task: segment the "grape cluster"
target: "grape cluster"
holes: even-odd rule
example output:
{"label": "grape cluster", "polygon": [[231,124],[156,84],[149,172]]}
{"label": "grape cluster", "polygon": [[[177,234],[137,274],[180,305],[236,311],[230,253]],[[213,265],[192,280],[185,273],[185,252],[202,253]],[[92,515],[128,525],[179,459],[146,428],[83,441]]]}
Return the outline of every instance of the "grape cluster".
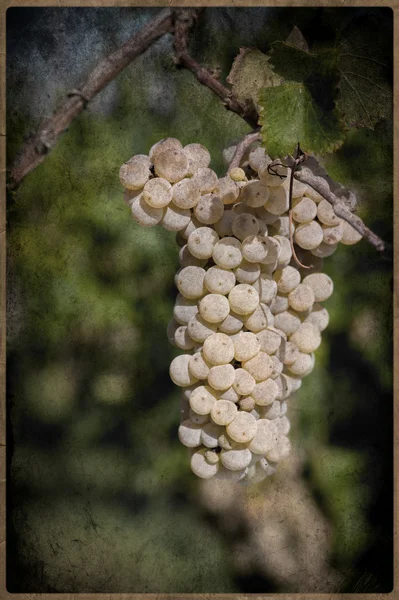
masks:
{"label": "grape cluster", "polygon": [[[328,326],[329,314],[322,304],[333,293],[333,281],[322,271],[323,259],[335,251],[339,242],[349,245],[356,243],[361,237],[351,226],[337,217],[330,204],[311,188],[294,180],[291,221],[289,217],[289,178],[285,167],[269,158],[262,147],[253,149],[241,167],[231,169],[227,176],[220,178],[209,168],[210,154],[204,146],[193,143],[183,147],[175,138],[167,138],[155,144],[147,155],[136,155],[120,167],[120,180],[125,189],[124,199],[130,207],[134,220],[146,228],[160,223],[165,229],[176,232],[181,266],[175,277],[178,293],[167,334],[171,343],[184,352],[173,359],[169,369],[172,382],[183,388],[179,439],[191,452],[191,470],[201,478],[259,481],[275,472],[278,462],[287,457],[290,451],[289,430],[286,401],[301,385],[301,380],[312,371],[315,361],[314,353],[321,343],[321,332]],[[290,237],[290,226],[297,256],[303,267],[293,258]]]}

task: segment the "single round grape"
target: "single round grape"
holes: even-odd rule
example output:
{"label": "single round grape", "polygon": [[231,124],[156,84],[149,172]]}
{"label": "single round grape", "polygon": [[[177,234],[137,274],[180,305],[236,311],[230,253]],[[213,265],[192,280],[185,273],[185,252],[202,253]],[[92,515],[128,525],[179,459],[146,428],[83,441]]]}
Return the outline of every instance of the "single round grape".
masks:
{"label": "single round grape", "polygon": [[189,417],[192,422],[199,425],[203,425],[207,422],[209,422],[209,415],[201,415],[197,413],[190,408],[189,411]]}
{"label": "single round grape", "polygon": [[271,422],[276,419],[280,416],[280,402],[276,399],[271,405],[266,407],[262,407],[261,411],[262,419],[267,420]]}
{"label": "single round grape", "polygon": [[255,403],[254,399],[250,396],[246,396],[246,397],[240,399],[238,403],[240,411],[241,410],[247,412],[251,412],[255,407]]}
{"label": "single round grape", "polygon": [[338,244],[327,244],[323,242],[316,248],[311,250],[311,254],[316,257],[319,258],[325,258],[331,256],[336,250],[338,246]]}
{"label": "single round grape", "polygon": [[314,356],[308,354],[300,353],[298,358],[294,362],[293,364],[289,366],[289,370],[294,374],[303,377],[309,374],[313,370],[314,364]]}
{"label": "single round grape", "polygon": [[216,174],[213,170],[209,168],[205,168],[201,167],[195,173],[192,179],[195,184],[199,187],[201,194],[209,194],[216,191],[218,187],[219,180]]}
{"label": "single round grape", "polygon": [[324,225],[322,228],[323,232],[323,243],[330,246],[336,246],[342,240],[343,234],[343,228],[342,223],[332,227]]}
{"label": "single round grape", "polygon": [[282,185],[287,176],[287,168],[282,165],[278,158],[277,160],[266,163],[262,163],[259,167],[258,172],[260,180],[265,184],[270,187],[278,187]]}
{"label": "single round grape", "polygon": [[257,172],[261,166],[270,162],[270,160],[267,156],[264,147],[258,146],[252,150],[249,154],[248,160],[249,164],[253,170]]}
{"label": "single round grape", "polygon": [[233,335],[239,332],[243,327],[243,316],[235,314],[234,312],[230,312],[230,314],[218,325],[218,329],[223,333],[230,335]]}
{"label": "single round grape", "polygon": [[327,327],[329,323],[329,314],[326,308],[316,302],[313,307],[311,312],[308,314],[304,320],[305,323],[310,323],[317,327],[320,331],[324,331]]}
{"label": "single round grape", "polygon": [[261,272],[259,278],[252,284],[254,288],[258,293],[260,298],[260,302],[268,304],[272,302],[277,293],[277,284],[272,277],[273,276]]}
{"label": "single round grape", "polygon": [[290,423],[289,419],[285,416],[280,417],[272,422],[276,424],[279,435],[282,435],[287,436],[290,430]]}
{"label": "single round grape", "polygon": [[216,264],[221,267],[227,269],[232,269],[238,266],[242,260],[241,243],[233,237],[224,237],[214,246],[212,257]]}
{"label": "single round grape", "polygon": [[216,192],[222,201],[224,205],[233,204],[237,201],[240,191],[240,190],[236,183],[229,176],[225,176],[227,177],[220,178],[215,189]]}
{"label": "single round grape", "polygon": [[225,468],[234,471],[239,471],[243,469],[248,466],[251,461],[252,455],[250,451],[246,448],[237,448],[230,450],[222,450],[221,454],[220,459],[222,463]]}
{"label": "single round grape", "polygon": [[175,305],[173,310],[173,314],[176,321],[181,325],[187,325],[190,319],[198,313],[198,309],[197,304],[195,300],[190,300],[186,298],[183,295],[179,294],[176,298]]}
{"label": "single round grape", "polygon": [[121,184],[129,190],[137,190],[143,188],[151,176],[150,165],[151,167],[151,162],[148,156],[139,154],[134,156],[126,162],[120,167],[119,176]]}
{"label": "single round grape", "polygon": [[314,293],[312,288],[305,284],[299,284],[296,288],[289,293],[288,297],[288,301],[291,308],[299,312],[303,312],[311,309],[314,303],[315,299]]}
{"label": "single round grape", "polygon": [[289,209],[289,196],[287,191],[284,186],[280,185],[281,186],[270,188],[270,195],[265,207],[268,212],[279,216],[285,214]]}
{"label": "single round grape", "polygon": [[308,223],[315,219],[317,215],[317,206],[315,202],[308,197],[304,196],[304,197],[294,199],[293,202],[292,216],[294,220],[298,223]]}
{"label": "single round grape", "polygon": [[198,143],[190,143],[183,148],[183,152],[185,153],[189,160],[193,162],[195,166],[195,170],[201,167],[208,167],[211,161],[211,157],[209,152],[206,147]]}
{"label": "single round grape", "polygon": [[123,195],[123,199],[126,204],[131,208],[131,206],[134,200],[137,196],[142,194],[142,188],[135,190],[131,190],[125,189]]}
{"label": "single round grape", "polygon": [[182,180],[174,184],[172,188],[173,201],[176,206],[183,209],[189,209],[195,207],[198,203],[201,197],[200,189],[196,182],[191,179],[182,179]]}
{"label": "single round grape", "polygon": [[237,408],[236,404],[230,401],[226,400],[218,400],[213,407],[211,413],[211,418],[216,424],[225,426],[232,422],[235,417],[237,413]]}
{"label": "single round grape", "polygon": [[244,315],[252,313],[255,310],[259,303],[259,294],[251,285],[243,284],[238,284],[230,292],[228,296],[229,302],[232,310],[238,314]]}
{"label": "single round grape", "polygon": [[168,150],[156,151],[153,158],[154,168],[157,175],[167,180],[171,183],[175,183],[181,180],[188,174],[189,166],[187,157],[182,150],[176,149],[172,149]]}
{"label": "single round grape", "polygon": [[200,200],[194,209],[195,216],[200,222],[207,225],[216,223],[223,215],[224,207],[222,202],[220,198],[214,194],[210,193],[202,196]]}
{"label": "single round grape", "polygon": [[219,461],[219,454],[211,450],[206,450],[204,455],[206,459],[209,464],[214,465],[218,463]]}
{"label": "single round grape", "polygon": [[235,369],[235,379],[232,385],[234,390],[239,394],[243,396],[247,396],[251,394],[256,384],[255,380],[250,373],[244,369],[240,368]]}
{"label": "single round grape", "polygon": [[155,178],[148,181],[145,185],[143,191],[143,198],[146,203],[150,206],[154,208],[163,208],[169,205],[172,199],[172,187],[170,183],[165,179],[161,178]]}
{"label": "single round grape", "polygon": [[292,291],[300,284],[301,278],[299,271],[294,267],[289,265],[282,270],[278,270],[274,273],[273,277],[277,284],[278,292],[287,294]]}
{"label": "single round grape", "polygon": [[273,370],[273,362],[270,356],[265,353],[261,351],[251,359],[242,362],[243,368],[247,370],[254,378],[258,382],[262,381],[268,378],[271,374]]}
{"label": "single round grape", "polygon": [[234,270],[235,277],[238,282],[244,284],[253,284],[259,279],[261,271],[258,263],[248,262],[247,260],[243,259],[238,267],[237,266]]}
{"label": "single round grape", "polygon": [[277,357],[281,360],[284,365],[289,365],[293,363],[297,359],[299,355],[299,351],[297,345],[291,341],[287,341],[283,340],[276,354]]}
{"label": "single round grape", "polygon": [[[292,197],[294,200],[300,198],[302,198],[306,194],[308,187],[308,185],[301,182],[294,178],[293,182],[292,191]],[[290,177],[287,177],[284,181],[282,185],[286,188],[288,194],[289,191],[290,185]]]}
{"label": "single round grape", "polygon": [[319,223],[314,220],[309,223],[304,224],[297,227],[296,229],[294,238],[296,243],[302,248],[307,250],[311,250],[316,248],[322,243],[323,239],[323,231]]}
{"label": "single round grape", "polygon": [[316,204],[318,204],[324,199],[322,195],[321,195],[315,190],[310,186],[308,184],[306,191],[304,195],[307,197],[311,198]]}
{"label": "single round grape", "polygon": [[257,422],[257,429],[256,434],[252,440],[248,443],[248,449],[255,454],[264,455],[276,445],[278,438],[279,431],[274,421],[265,419],[259,419]]}
{"label": "single round grape", "polygon": [[224,237],[227,236],[231,237],[233,233],[232,228],[232,224],[236,216],[232,210],[225,210],[221,218],[214,224],[214,228],[220,237]]}
{"label": "single round grape", "polygon": [[208,376],[208,382],[211,387],[216,390],[221,391],[229,389],[233,384],[235,380],[235,371],[234,367],[230,364],[225,364],[211,367]]}
{"label": "single round grape", "polygon": [[222,333],[214,333],[204,341],[203,350],[204,357],[213,365],[221,365],[230,363],[234,357],[234,344],[230,337]]}
{"label": "single round grape", "polygon": [[254,208],[264,206],[267,201],[268,201],[270,192],[268,187],[258,180],[252,180],[247,183],[242,189],[240,195],[240,200],[244,202],[249,206]]}
{"label": "single round grape", "polygon": [[214,246],[219,240],[219,236],[214,230],[209,227],[200,227],[192,232],[189,237],[187,243],[189,249],[192,255],[200,259],[209,259],[212,255]]}
{"label": "single round grape", "polygon": [[288,238],[290,237],[290,229],[293,235],[295,231],[295,227],[294,222],[290,224],[290,220],[288,216],[282,216],[277,217],[279,218],[270,226],[270,231],[274,234],[272,235],[277,235]]}
{"label": "single round grape", "polygon": [[207,378],[209,373],[210,366],[208,362],[204,358],[202,352],[197,352],[190,356],[188,365],[190,373],[199,380],[203,380]]}
{"label": "single round grape", "polygon": [[273,364],[273,368],[271,373],[270,376],[271,379],[275,379],[282,373],[283,369],[283,364],[277,355],[275,354],[270,357]]}
{"label": "single round grape", "polygon": [[290,341],[296,344],[300,351],[306,353],[312,353],[320,346],[321,342],[321,335],[319,329],[311,323],[302,323],[293,335],[291,336]]}
{"label": "single round grape", "polygon": [[191,213],[189,210],[178,208],[172,201],[164,210],[164,214],[161,223],[164,228],[168,231],[180,231],[186,228],[189,223],[191,219]]}
{"label": "single round grape", "polygon": [[183,354],[174,358],[171,363],[169,372],[172,380],[175,384],[182,387],[191,385],[197,382],[197,380],[190,372],[188,368],[188,364],[190,357],[189,355]]}
{"label": "single round grape", "polygon": [[228,436],[224,428],[223,431],[219,437],[217,441],[218,445],[223,449],[227,450],[231,450],[237,447],[238,443]]}
{"label": "single round grape", "polygon": [[277,384],[274,380],[270,378],[256,384],[251,394],[257,405],[264,406],[272,404],[276,399],[278,395],[279,389]]}
{"label": "single round grape", "polygon": [[257,430],[257,421],[253,415],[246,412],[241,411],[237,412],[233,420],[227,425],[226,430],[227,434],[234,440],[240,443],[247,443],[255,437]]}
{"label": "single round grape", "polygon": [[260,350],[270,355],[274,354],[278,349],[283,339],[279,333],[273,329],[267,328],[256,333],[256,336],[260,344]]}
{"label": "single round grape", "polygon": [[191,420],[187,420],[182,422],[178,429],[178,437],[181,443],[187,447],[194,448],[201,445],[201,432],[202,430],[201,425],[194,424]]}
{"label": "single round grape", "polygon": [[317,210],[317,217],[320,222],[328,226],[332,226],[339,225],[340,221],[339,217],[335,213],[332,205],[326,200],[322,199],[318,205]]}
{"label": "single round grape", "polygon": [[[289,374],[285,373],[285,377],[289,382],[290,387],[292,392],[293,393],[299,390],[302,384],[302,380],[301,377],[292,373]],[[285,401],[284,403],[283,401],[281,408],[281,415],[284,414],[284,410],[286,411],[287,406]]]}
{"label": "single round grape", "polygon": [[234,347],[234,358],[239,362],[251,359],[259,353],[260,349],[260,343],[257,338],[256,335],[251,332],[241,332],[233,339]]}
{"label": "single round grape", "polygon": [[279,264],[280,263],[289,262],[292,256],[292,252],[290,242],[286,237],[277,235],[273,237],[280,243],[280,253],[278,257]]}
{"label": "single round grape", "polygon": [[298,315],[290,309],[275,315],[274,326],[283,332],[288,336],[292,335],[300,327],[301,321]]}
{"label": "single round grape", "polygon": [[275,446],[271,450],[266,453],[266,459],[274,462],[278,462],[282,460],[287,457],[290,453],[291,449],[291,445],[289,439],[285,436],[279,436],[278,440]]}
{"label": "single round grape", "polygon": [[180,248],[179,255],[179,261],[182,268],[189,266],[193,266],[204,267],[207,262],[207,259],[199,259],[192,255],[186,243],[185,245]]}
{"label": "single round grape", "polygon": [[206,291],[204,283],[205,274],[206,272],[202,267],[189,266],[184,268],[175,276],[175,282],[179,291],[185,298],[192,299],[196,299],[202,297]]}
{"label": "single round grape", "polygon": [[208,269],[206,273],[204,281],[206,287],[211,293],[218,294],[226,295],[232,290],[235,285],[236,279],[235,275],[232,271],[218,267],[219,266],[213,266]]}
{"label": "single round grape", "polygon": [[247,178],[245,172],[242,168],[238,167],[235,167],[230,170],[228,174],[231,179],[236,182],[242,182],[247,181]]}
{"label": "single round grape", "polygon": [[150,149],[149,153],[149,157],[153,162],[156,156],[156,155],[163,151],[182,150],[182,145],[178,139],[170,137],[169,138],[165,138],[154,144]]}
{"label": "single round grape", "polygon": [[242,241],[246,238],[250,236],[256,236],[259,231],[259,226],[257,218],[247,212],[246,213],[238,214],[234,220],[232,226],[233,233],[235,237]]}
{"label": "single round grape", "polygon": [[288,310],[289,306],[288,295],[281,294],[277,294],[273,299],[270,304],[270,308],[273,315],[275,316],[287,310]]}
{"label": "single round grape", "polygon": [[347,245],[354,245],[362,239],[362,235],[356,230],[348,223],[342,219],[341,225],[342,225],[343,232],[341,240],[340,240],[342,244]]}
{"label": "single round grape", "polygon": [[219,461],[214,464],[210,464],[207,460],[205,456],[205,450],[203,449],[194,453],[191,458],[191,469],[195,475],[203,479],[209,479],[215,476],[219,469]]}
{"label": "single round grape", "polygon": [[236,403],[240,400],[241,395],[237,393],[233,387],[231,387],[226,390],[222,391],[221,395],[220,395],[219,399],[228,400],[233,402]]}
{"label": "single round grape", "polygon": [[[202,415],[206,415],[210,414],[213,406],[217,400],[215,394],[214,390],[209,386],[199,386],[192,392],[189,399],[190,407],[198,414]],[[191,358],[190,356],[187,358]]]}
{"label": "single round grape", "polygon": [[183,325],[178,327],[175,333],[174,338],[175,345],[179,348],[183,350],[189,350],[194,347],[195,343],[190,337],[188,333],[187,326]]}
{"label": "single round grape", "polygon": [[149,206],[144,200],[142,194],[140,194],[134,198],[131,204],[131,211],[133,218],[137,223],[143,227],[152,227],[160,223],[164,215],[165,209],[159,208],[154,208]]}
{"label": "single round grape", "polygon": [[189,334],[192,339],[199,343],[203,343],[209,337],[216,332],[217,328],[216,324],[210,323],[206,321],[198,314],[196,314],[189,320],[187,325]]}
{"label": "single round grape", "polygon": [[268,226],[272,225],[279,219],[279,215],[273,215],[272,213],[268,212],[266,208],[264,207],[257,207],[255,210],[255,214],[258,219],[258,220],[263,222]]}
{"label": "single round grape", "polygon": [[256,309],[244,322],[245,327],[251,332],[255,333],[255,334],[265,329],[274,325],[274,317],[267,305],[260,303]]}
{"label": "single round grape", "polygon": [[253,235],[246,238],[242,241],[242,253],[244,257],[248,262],[255,263],[259,263],[263,261],[267,257],[269,245],[267,239],[257,235]]}
{"label": "single round grape", "polygon": [[332,281],[330,277],[323,273],[313,273],[308,275],[303,279],[303,283],[311,287],[314,293],[316,302],[322,302],[328,299],[332,295],[334,286]]}
{"label": "single round grape", "polygon": [[208,448],[215,448],[219,445],[218,443],[218,439],[224,430],[221,426],[217,425],[212,421],[205,424],[202,428],[201,436],[200,437],[202,444]]}

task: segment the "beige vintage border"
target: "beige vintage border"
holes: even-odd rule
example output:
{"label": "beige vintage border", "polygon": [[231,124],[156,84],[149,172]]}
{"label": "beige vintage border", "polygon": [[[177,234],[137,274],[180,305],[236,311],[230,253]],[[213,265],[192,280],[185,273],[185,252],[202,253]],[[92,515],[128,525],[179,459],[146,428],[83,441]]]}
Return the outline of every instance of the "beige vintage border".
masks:
{"label": "beige vintage border", "polygon": [[[399,535],[399,472],[397,468],[399,461],[399,407],[398,403],[399,383],[398,347],[399,339],[399,285],[397,268],[394,273],[394,413],[395,430],[394,439],[394,590],[387,594],[222,594],[10,594],[6,588],[6,536],[5,513],[6,491],[6,416],[5,393],[6,337],[6,288],[5,284],[6,270],[6,194],[5,190],[6,176],[6,110],[5,106],[6,60],[6,10],[11,7],[55,6],[62,7],[119,6],[168,7],[177,6],[232,6],[236,7],[263,6],[314,7],[363,7],[367,6],[384,7],[392,7],[394,14],[394,163],[394,228],[399,227],[399,0],[382,1],[376,0],[259,0],[255,2],[251,0],[212,0],[208,2],[180,0],[160,1],[150,0],[0,0],[0,600],[51,600],[60,598],[66,600],[171,600],[175,598],[195,600],[284,600],[288,599],[305,600],[349,598],[355,600],[370,598],[370,600],[399,599],[399,557],[398,553]],[[399,236],[394,237],[394,263],[396,268],[399,255]]]}

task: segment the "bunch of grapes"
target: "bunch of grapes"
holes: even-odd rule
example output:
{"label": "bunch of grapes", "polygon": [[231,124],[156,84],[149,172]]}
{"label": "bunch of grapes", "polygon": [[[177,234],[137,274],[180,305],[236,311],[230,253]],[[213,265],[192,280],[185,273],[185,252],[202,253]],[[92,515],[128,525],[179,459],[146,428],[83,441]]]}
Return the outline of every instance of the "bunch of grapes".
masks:
{"label": "bunch of grapes", "polygon": [[361,237],[350,225],[336,216],[331,205],[312,188],[294,180],[292,195],[292,212],[289,218],[289,179],[286,168],[277,161],[272,161],[261,147],[253,149],[241,167],[231,169],[227,176],[220,178],[209,168],[210,154],[204,146],[194,143],[183,147],[175,138],[167,138],[154,145],[148,155],[136,155],[120,167],[120,180],[125,189],[124,199],[130,207],[134,220],[146,228],[160,224],[167,230],[177,232],[180,266],[175,278],[178,293],[168,331],[169,341],[182,351],[170,364],[170,378],[182,391],[179,439],[190,450],[192,471],[199,477],[257,482],[274,473],[278,463],[290,454],[290,422],[287,416],[287,399],[300,388],[302,378],[311,373],[315,363],[314,353],[321,343],[321,332],[328,326],[329,314],[322,304],[333,293],[333,281],[322,271],[323,259],[335,251],[339,242],[349,245],[356,243]]}

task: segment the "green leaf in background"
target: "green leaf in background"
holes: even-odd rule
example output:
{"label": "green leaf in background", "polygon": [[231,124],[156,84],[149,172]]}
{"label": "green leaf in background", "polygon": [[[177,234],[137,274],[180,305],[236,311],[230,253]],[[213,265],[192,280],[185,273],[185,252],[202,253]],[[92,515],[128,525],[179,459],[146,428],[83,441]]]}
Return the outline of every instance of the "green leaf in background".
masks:
{"label": "green leaf in background", "polygon": [[[353,19],[343,33],[339,48],[340,91],[337,106],[341,119],[346,127],[363,127],[374,128],[377,122],[384,118],[392,118],[392,87],[391,83],[392,71],[391,65],[386,64],[386,57],[387,53],[382,38],[374,36],[377,25],[374,19],[369,14],[364,17]],[[386,43],[390,43],[390,36],[386,35]]]}
{"label": "green leaf in background", "polygon": [[238,100],[255,113],[259,112],[258,102],[258,98],[260,90],[265,87],[271,87],[277,85],[282,81],[280,77],[275,74],[269,63],[270,58],[259,50],[248,48],[240,48],[240,52],[236,57],[227,80],[232,86],[232,91]]}
{"label": "green leaf in background", "polygon": [[343,143],[342,132],[336,119],[331,115],[326,116],[314,101],[308,89],[304,84],[292,82],[286,82],[279,86],[263,89],[260,94],[260,120],[263,143],[271,157],[284,156],[293,152],[295,146],[299,141],[304,151],[319,153],[329,152],[339,147]]}

